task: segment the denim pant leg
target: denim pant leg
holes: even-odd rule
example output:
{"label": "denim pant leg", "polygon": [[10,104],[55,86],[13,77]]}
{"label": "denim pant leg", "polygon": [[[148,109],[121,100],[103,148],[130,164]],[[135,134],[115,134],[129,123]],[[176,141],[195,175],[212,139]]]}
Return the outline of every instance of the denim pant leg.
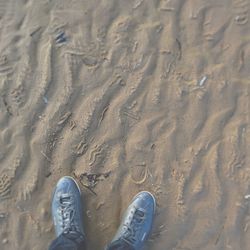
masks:
{"label": "denim pant leg", "polygon": [[124,241],[120,241],[118,240],[114,242],[107,246],[105,250],[134,250],[134,248],[129,245],[129,244]]}
{"label": "denim pant leg", "polygon": [[49,248],[49,250],[86,250],[86,246],[85,237],[80,233],[75,232],[73,233],[63,233],[52,242]]}

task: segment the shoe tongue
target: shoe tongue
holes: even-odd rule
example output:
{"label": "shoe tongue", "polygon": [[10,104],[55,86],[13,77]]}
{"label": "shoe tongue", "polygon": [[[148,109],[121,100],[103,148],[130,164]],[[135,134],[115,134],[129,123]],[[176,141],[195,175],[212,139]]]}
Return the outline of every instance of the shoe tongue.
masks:
{"label": "shoe tongue", "polygon": [[123,239],[119,239],[117,240],[112,243],[111,244],[108,248],[110,250],[118,250],[116,249],[123,250],[134,250],[134,249],[128,242]]}
{"label": "shoe tongue", "polygon": [[77,238],[77,237],[79,233],[78,233],[76,228],[72,227],[68,227],[70,228],[65,229],[63,233],[66,234],[72,238],[72,239]]}
{"label": "shoe tongue", "polygon": [[70,196],[66,194],[61,194],[59,201],[60,199],[60,203],[64,203],[65,202],[70,201]]}

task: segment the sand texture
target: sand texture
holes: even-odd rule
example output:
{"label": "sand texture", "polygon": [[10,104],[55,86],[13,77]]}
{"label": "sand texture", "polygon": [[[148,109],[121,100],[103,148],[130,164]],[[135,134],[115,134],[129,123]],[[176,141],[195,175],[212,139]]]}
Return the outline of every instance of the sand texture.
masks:
{"label": "sand texture", "polygon": [[250,133],[249,126],[250,106],[250,0],[244,0],[38,0],[0,0],[0,250],[45,250],[55,236],[50,209],[52,190],[61,176],[68,175],[76,178],[82,190],[85,209],[85,226],[90,250],[101,250],[112,238],[118,226],[122,214],[135,194],[142,190],[148,190],[155,195],[157,202],[157,213],[152,233],[145,250],[250,250]]}

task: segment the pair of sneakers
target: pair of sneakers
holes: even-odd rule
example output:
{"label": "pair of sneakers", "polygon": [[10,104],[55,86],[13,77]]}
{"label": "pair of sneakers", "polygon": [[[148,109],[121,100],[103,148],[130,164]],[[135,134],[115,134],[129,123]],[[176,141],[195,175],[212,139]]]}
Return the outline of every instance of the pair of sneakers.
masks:
{"label": "pair of sneakers", "polygon": [[[133,199],[126,211],[121,222],[120,226],[117,231],[116,234],[107,249],[117,249],[111,246],[126,245],[129,249],[136,250],[142,249],[143,246],[150,233],[153,222],[156,204],[155,199],[151,193],[144,191],[137,194]],[[65,176],[58,181],[52,199],[52,213],[55,230],[57,237],[66,232],[76,232],[85,235],[84,231],[82,213],[81,190],[73,178],[68,176]]]}

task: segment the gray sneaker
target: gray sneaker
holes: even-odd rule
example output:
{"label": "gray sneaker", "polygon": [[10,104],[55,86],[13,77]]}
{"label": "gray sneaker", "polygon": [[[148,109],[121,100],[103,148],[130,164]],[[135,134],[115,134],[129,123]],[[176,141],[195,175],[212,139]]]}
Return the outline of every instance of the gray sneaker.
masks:
{"label": "gray sneaker", "polygon": [[148,192],[144,191],[139,193],[133,198],[132,202],[125,213],[119,228],[115,236],[110,244],[107,248],[109,250],[118,248],[123,249],[140,250],[143,246],[150,233],[152,227],[156,205],[155,199],[153,195]]}
{"label": "gray sneaker", "polygon": [[72,177],[66,176],[60,179],[56,185],[52,200],[52,214],[55,228],[56,236],[58,236],[64,233],[78,232],[84,235],[83,222],[82,214],[81,193],[80,188]]}

